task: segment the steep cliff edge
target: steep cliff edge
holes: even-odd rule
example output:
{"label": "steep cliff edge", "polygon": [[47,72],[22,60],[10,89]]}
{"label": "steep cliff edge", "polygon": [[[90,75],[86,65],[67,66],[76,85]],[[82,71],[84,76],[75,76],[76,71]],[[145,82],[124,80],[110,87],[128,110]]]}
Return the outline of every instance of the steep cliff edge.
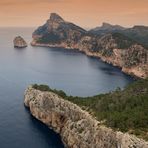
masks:
{"label": "steep cliff edge", "polygon": [[[93,56],[101,58],[104,61],[108,63],[112,64],[121,68],[123,72],[132,75],[142,78],[144,78],[148,77],[148,50],[143,47],[142,45],[123,34],[114,32],[96,35],[95,35],[89,31],[87,31],[76,25],[72,23],[70,23],[66,21],[57,14],[53,13],[52,13],[49,19],[45,24],[34,31],[33,36],[33,40],[31,44],[34,46],[38,46],[59,47],[63,47],[69,49],[77,49],[85,53],[90,56]],[[105,28],[109,25],[105,24]],[[118,27],[119,29],[119,26],[115,26],[115,28]]]}
{"label": "steep cliff edge", "polygon": [[47,44],[47,45],[50,44],[52,46],[58,46],[65,47],[65,44],[70,47],[75,45],[79,40],[86,32],[85,30],[72,23],[66,21],[57,14],[55,13],[51,13],[51,15],[49,19],[45,24],[37,29],[33,34],[33,40],[31,44],[33,45],[44,44],[42,45]]}
{"label": "steep cliff edge", "polygon": [[31,86],[25,91],[25,101],[24,99],[25,106],[29,107],[31,114],[36,118],[41,121],[61,135],[61,137],[63,141],[67,147],[76,148],[80,147],[83,148],[146,148],[148,147],[148,143],[142,140],[128,134],[124,134],[120,132],[115,132],[111,129],[107,128],[103,126],[96,120],[86,112],[76,105],[68,101],[61,98],[61,97],[54,93],[50,91],[42,91],[35,89]]}

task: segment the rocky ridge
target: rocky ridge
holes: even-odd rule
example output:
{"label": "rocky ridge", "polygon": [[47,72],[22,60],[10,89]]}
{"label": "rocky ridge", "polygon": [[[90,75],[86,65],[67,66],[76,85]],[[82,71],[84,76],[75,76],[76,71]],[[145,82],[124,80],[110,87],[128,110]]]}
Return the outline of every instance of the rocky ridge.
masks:
{"label": "rocky ridge", "polygon": [[[123,34],[115,32],[108,33],[101,35],[95,35],[77,26],[72,23],[70,23],[61,18],[58,14],[52,13],[49,20],[42,26],[37,29],[33,34],[33,40],[31,44],[34,46],[38,46],[59,47],[63,47],[69,49],[77,49],[85,53],[90,56],[93,56],[101,58],[104,61],[108,63],[112,64],[121,68],[123,72],[137,77],[144,78],[148,77],[148,50],[140,44],[134,40]],[[123,30],[125,29],[118,26],[113,26],[106,24],[104,24],[104,28],[115,28]]]}
{"label": "rocky ridge", "polygon": [[95,28],[90,30],[89,32],[97,35],[103,35],[107,33],[120,33],[127,36],[128,37],[129,37],[139,43],[144,45],[144,46],[148,48],[148,41],[147,43],[148,37],[148,27],[146,26],[134,26],[130,28],[125,28],[121,26],[117,25],[112,25],[107,23],[103,23],[102,26],[98,27]]}
{"label": "rocky ridge", "polygon": [[108,33],[122,31],[127,29],[119,25],[112,25],[108,23],[104,23],[106,22],[102,23],[102,26],[94,28],[94,29],[89,30],[89,32],[96,34],[99,34],[97,35],[101,34],[102,35]]}
{"label": "rocky ridge", "polygon": [[50,129],[51,128],[55,131],[60,134],[63,141],[66,147],[75,148],[114,148],[146,148],[148,147],[148,143],[143,140],[139,139],[132,135],[126,134],[124,134],[120,132],[116,132],[111,129],[107,128],[103,126],[96,120],[93,117],[76,105],[70,102],[63,99],[56,94],[52,92],[48,92],[37,90],[33,88],[31,86],[25,91],[25,95],[24,102],[26,107],[29,107],[31,114],[36,118],[47,125]]}
{"label": "rocky ridge", "polygon": [[14,41],[13,39],[14,47],[19,48],[23,48],[27,47],[27,43],[26,42],[21,36],[16,36],[18,37],[15,37]]}
{"label": "rocky ridge", "polygon": [[65,43],[65,41],[67,45],[70,44],[69,47],[71,44],[75,45],[78,41],[86,32],[85,30],[79,27],[72,23],[70,23],[66,21],[57,14],[55,13],[51,13],[50,19],[48,20],[47,21],[44,25],[40,27],[33,33],[33,37],[34,41],[33,40],[32,45],[35,45],[37,43],[41,44],[41,43],[54,45],[61,44]]}

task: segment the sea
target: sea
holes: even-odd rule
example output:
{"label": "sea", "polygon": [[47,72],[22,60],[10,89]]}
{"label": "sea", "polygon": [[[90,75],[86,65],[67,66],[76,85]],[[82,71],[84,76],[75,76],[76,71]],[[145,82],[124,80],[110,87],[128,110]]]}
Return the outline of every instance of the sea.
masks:
{"label": "sea", "polygon": [[23,28],[0,28],[0,148],[62,148],[64,147],[62,142],[60,136],[39,121],[32,117],[28,109],[24,105],[24,92],[28,85],[37,83],[38,84],[48,84],[51,88],[65,91],[67,95],[80,96],[86,97],[87,96],[92,96],[113,91],[119,87],[122,89],[135,80],[133,78],[125,74],[118,68],[106,63],[102,62],[100,59],[86,56],[86,55],[75,50],[68,50],[61,48],[35,47],[29,46],[23,49],[18,49],[14,48],[13,43],[13,39],[18,35],[23,37],[29,44],[32,39],[32,33],[35,28]]}

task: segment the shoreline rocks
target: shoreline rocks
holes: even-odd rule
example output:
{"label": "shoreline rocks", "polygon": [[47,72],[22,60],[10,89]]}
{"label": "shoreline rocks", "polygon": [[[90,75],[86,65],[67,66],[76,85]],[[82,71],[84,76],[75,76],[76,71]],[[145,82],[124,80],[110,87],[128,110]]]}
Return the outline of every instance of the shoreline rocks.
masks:
{"label": "shoreline rocks", "polygon": [[16,48],[24,48],[28,46],[26,41],[20,36],[16,36],[18,37],[15,37],[13,41],[15,49]]}
{"label": "shoreline rocks", "polygon": [[67,45],[63,44],[47,44],[35,43],[34,41],[30,44],[33,46],[42,47],[59,48],[64,48],[70,50],[80,50],[78,51],[82,52],[88,56],[93,57],[99,58],[100,59],[104,62],[112,65],[121,69],[122,72],[133,77],[137,79],[138,78],[146,79],[148,76],[148,51],[147,54],[147,58],[146,63],[141,63],[137,65],[129,67],[123,66],[123,62],[121,58],[122,58],[122,49],[114,49],[113,52],[114,56],[110,57],[103,56],[101,53],[97,52],[92,52],[88,50],[83,50],[83,48],[77,48],[75,45],[72,49],[72,47],[68,47]]}
{"label": "shoreline rocks", "polygon": [[147,148],[148,146],[148,142],[145,141],[136,137],[137,136],[126,134],[128,133],[117,132],[113,131],[113,130],[102,125],[87,112],[82,110],[80,107],[68,101],[63,99],[56,94],[52,92],[45,92],[34,89],[31,85],[25,92],[24,98],[24,102],[25,106],[29,108],[31,113],[35,118],[39,120],[45,124],[50,128],[52,128],[55,132],[59,133],[66,147],[75,148],[80,148],[78,147],[85,148]]}

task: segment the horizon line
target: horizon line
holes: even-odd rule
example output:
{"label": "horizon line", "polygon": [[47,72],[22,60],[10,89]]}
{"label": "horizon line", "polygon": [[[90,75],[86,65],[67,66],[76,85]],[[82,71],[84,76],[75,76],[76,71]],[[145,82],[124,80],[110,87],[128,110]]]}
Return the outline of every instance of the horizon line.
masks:
{"label": "horizon line", "polygon": [[[104,23],[109,24],[113,26],[117,26],[116,25],[129,29],[127,28],[132,28],[136,26],[139,26],[148,27],[148,25],[140,24],[135,24],[127,26],[122,25],[115,23],[117,24],[114,24],[106,22],[102,22],[101,25],[96,26],[92,27],[83,26],[77,25],[80,27],[86,29],[92,29],[97,27],[101,27],[103,24]],[[0,28],[38,28],[38,27],[43,25],[44,23],[42,25],[34,26],[16,26],[10,25],[12,26],[5,26],[7,25],[3,26],[0,26]],[[70,22],[71,23],[78,25],[76,23]],[[65,21],[68,22],[70,21]]]}

